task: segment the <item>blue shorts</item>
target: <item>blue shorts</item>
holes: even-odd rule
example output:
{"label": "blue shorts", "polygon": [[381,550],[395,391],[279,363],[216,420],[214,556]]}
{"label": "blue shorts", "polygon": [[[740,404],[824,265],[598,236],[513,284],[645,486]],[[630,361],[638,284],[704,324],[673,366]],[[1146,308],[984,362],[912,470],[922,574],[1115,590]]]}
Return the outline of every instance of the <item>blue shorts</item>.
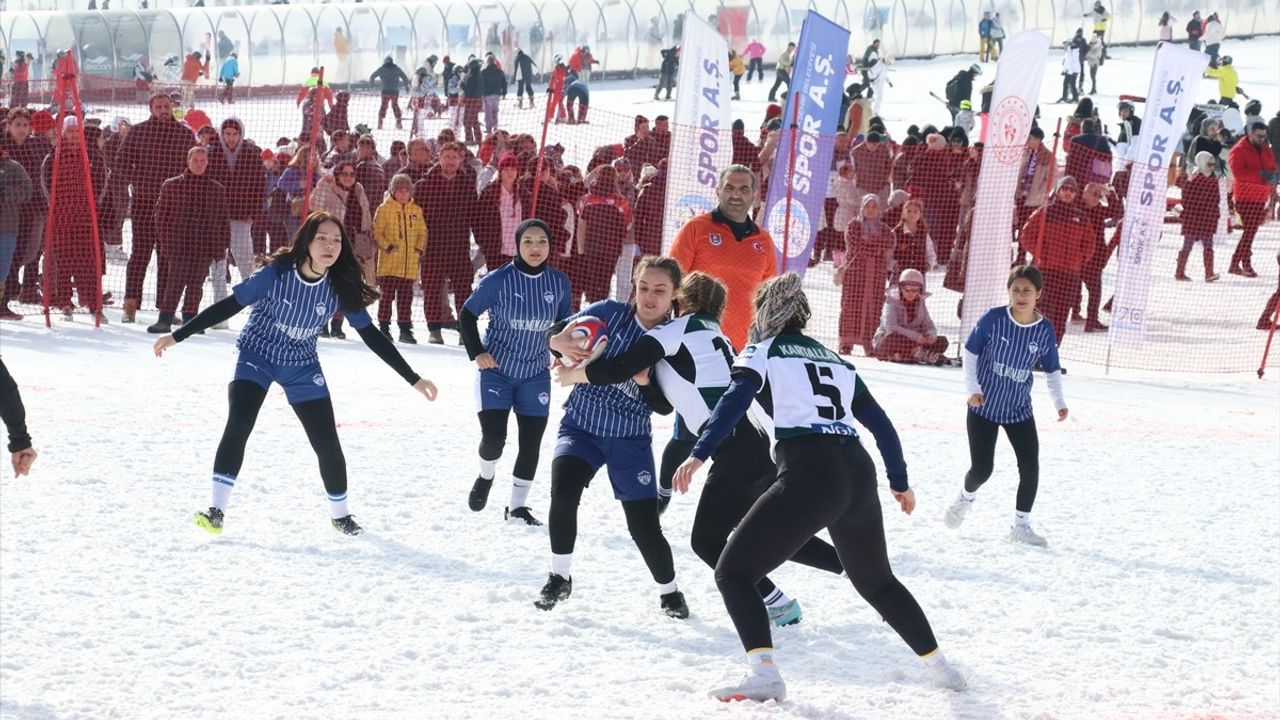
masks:
{"label": "blue shorts", "polygon": [[515,413],[522,416],[545,417],[549,416],[550,386],[550,373],[546,372],[523,379],[514,379],[495,369],[477,371],[475,386],[477,411],[514,409]]}
{"label": "blue shorts", "polygon": [[652,438],[648,436],[618,438],[600,437],[590,434],[576,425],[566,416],[560,425],[553,457],[570,456],[578,458],[589,464],[594,472],[606,465],[616,500],[621,501],[657,499],[658,493],[652,448]]}
{"label": "blue shorts", "polygon": [[252,353],[240,351],[237,361],[233,380],[248,380],[256,383],[268,390],[273,382],[281,385],[290,404],[296,404],[330,397],[325,377],[318,361],[302,365],[291,365],[275,364]]}

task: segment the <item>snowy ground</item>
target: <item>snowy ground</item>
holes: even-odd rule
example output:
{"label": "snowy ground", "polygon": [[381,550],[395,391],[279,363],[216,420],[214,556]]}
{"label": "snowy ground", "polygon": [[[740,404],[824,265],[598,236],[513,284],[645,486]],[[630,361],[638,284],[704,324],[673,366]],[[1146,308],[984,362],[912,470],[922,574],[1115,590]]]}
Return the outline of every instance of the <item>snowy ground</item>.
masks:
{"label": "snowy ground", "polygon": [[[213,541],[189,524],[190,513],[208,505],[210,465],[225,415],[225,384],[232,371],[234,333],[213,331],[155,360],[142,327],[114,323],[94,331],[83,316],[48,331],[34,321],[0,326],[4,360],[22,385],[40,458],[32,478],[0,484],[0,718],[730,718],[1269,718],[1280,716],[1280,389],[1274,371],[1264,380],[1127,372],[1117,378],[1082,364],[1065,381],[1072,419],[1055,424],[1044,391],[1037,390],[1044,471],[1034,521],[1052,545],[1042,551],[1005,543],[1017,477],[1011,451],[1001,444],[995,474],[961,532],[946,531],[940,519],[968,464],[960,372],[859,362],[860,370],[901,431],[920,505],[911,518],[885,506],[893,566],[927,611],[945,652],[968,675],[970,690],[959,694],[933,689],[910,652],[845,583],[807,568],[783,567],[773,577],[807,609],[804,623],[774,634],[791,698],[779,705],[718,705],[703,692],[738,676],[742,653],[707,569],[686,547],[699,485],[664,517],[693,616],[686,623],[667,619],[603,478],[583,498],[573,598],[549,614],[530,605],[550,565],[546,533],[501,523],[502,489],[482,514],[466,511],[464,499],[476,471],[471,367],[458,347],[408,347],[410,363],[441,386],[441,398],[428,405],[356,342],[321,341],[350,469],[352,509],[369,533],[355,540],[333,534],[311,450],[278,389],[263,409],[222,538]],[[940,86],[968,58],[903,64],[890,125],[946,119],[919,88]],[[1274,111],[1280,88],[1256,82],[1280,49],[1276,37],[1231,44],[1246,88]],[[1120,77],[1146,77],[1149,49],[1117,49],[1103,85],[1119,90]],[[597,104],[624,112],[657,112],[636,84],[599,90]],[[531,503],[545,514],[551,441],[564,392],[555,389],[552,421]],[[755,114],[766,88],[746,87]],[[658,451],[671,425],[657,419]],[[286,117],[263,104],[262,119]],[[509,478],[511,450],[498,471]]]}

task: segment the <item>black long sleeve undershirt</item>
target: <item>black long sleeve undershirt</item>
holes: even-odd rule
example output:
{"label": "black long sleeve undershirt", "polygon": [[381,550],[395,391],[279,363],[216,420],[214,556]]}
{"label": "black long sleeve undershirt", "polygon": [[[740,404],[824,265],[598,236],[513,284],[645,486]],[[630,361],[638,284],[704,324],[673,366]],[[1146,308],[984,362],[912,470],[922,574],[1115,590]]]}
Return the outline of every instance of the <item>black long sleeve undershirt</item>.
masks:
{"label": "black long sleeve undershirt", "polygon": [[624,382],[643,369],[651,367],[664,357],[665,352],[660,342],[651,336],[646,335],[640,337],[633,345],[620,355],[609,358],[599,358],[586,367],[586,373],[590,384],[606,385]]}
{"label": "black long sleeve undershirt", "polygon": [[4,364],[0,359],[0,415],[6,428],[9,440],[8,449],[10,453],[15,453],[32,447],[32,442],[25,423],[25,408],[17,385]]}
{"label": "black long sleeve undershirt", "polygon": [[478,328],[478,317],[469,310],[463,308],[459,316],[459,331],[469,358],[474,361],[479,355],[488,352],[483,344]]}
{"label": "black long sleeve undershirt", "polygon": [[[388,338],[383,335],[376,327],[371,324],[362,328],[355,329],[367,347],[411,385],[422,379],[413,370]],[[209,329],[218,323],[229,320],[245,308],[232,294],[207,308],[172,334],[176,342],[182,342],[192,335]]]}

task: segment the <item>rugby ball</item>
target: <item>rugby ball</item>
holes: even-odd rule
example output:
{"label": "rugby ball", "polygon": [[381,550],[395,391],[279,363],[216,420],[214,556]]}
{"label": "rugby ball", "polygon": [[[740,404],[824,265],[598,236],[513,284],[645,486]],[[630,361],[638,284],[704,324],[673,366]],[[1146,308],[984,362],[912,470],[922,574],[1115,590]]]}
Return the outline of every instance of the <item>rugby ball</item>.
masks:
{"label": "rugby ball", "polygon": [[574,367],[585,366],[600,356],[604,351],[608,337],[608,328],[606,323],[601,319],[591,316],[583,316],[574,321],[570,327],[570,337],[578,347],[591,353],[586,359],[576,364],[564,363],[568,367]]}

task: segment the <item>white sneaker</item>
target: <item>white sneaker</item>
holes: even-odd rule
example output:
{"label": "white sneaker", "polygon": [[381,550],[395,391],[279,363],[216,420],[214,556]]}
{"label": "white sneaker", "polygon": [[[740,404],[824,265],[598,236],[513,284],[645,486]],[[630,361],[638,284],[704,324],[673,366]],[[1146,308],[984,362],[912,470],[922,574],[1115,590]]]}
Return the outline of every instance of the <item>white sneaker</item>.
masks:
{"label": "white sneaker", "polygon": [[769,700],[781,701],[785,699],[786,693],[785,685],[775,665],[753,667],[737,685],[711,690],[708,695],[723,702],[750,700],[761,702]]}
{"label": "white sneaker", "polygon": [[957,529],[963,522],[965,517],[972,505],[973,501],[965,498],[961,493],[956,499],[948,508],[944,517],[944,522],[947,527],[951,529]]}
{"label": "white sneaker", "polygon": [[1008,537],[1009,541],[1022,543],[1040,547],[1047,547],[1047,540],[1033,531],[1029,525],[1023,525],[1015,524],[1011,529]]}
{"label": "white sneaker", "polygon": [[926,665],[933,678],[934,683],[939,687],[956,691],[961,691],[967,688],[967,682],[961,673],[944,658],[936,663]]}

